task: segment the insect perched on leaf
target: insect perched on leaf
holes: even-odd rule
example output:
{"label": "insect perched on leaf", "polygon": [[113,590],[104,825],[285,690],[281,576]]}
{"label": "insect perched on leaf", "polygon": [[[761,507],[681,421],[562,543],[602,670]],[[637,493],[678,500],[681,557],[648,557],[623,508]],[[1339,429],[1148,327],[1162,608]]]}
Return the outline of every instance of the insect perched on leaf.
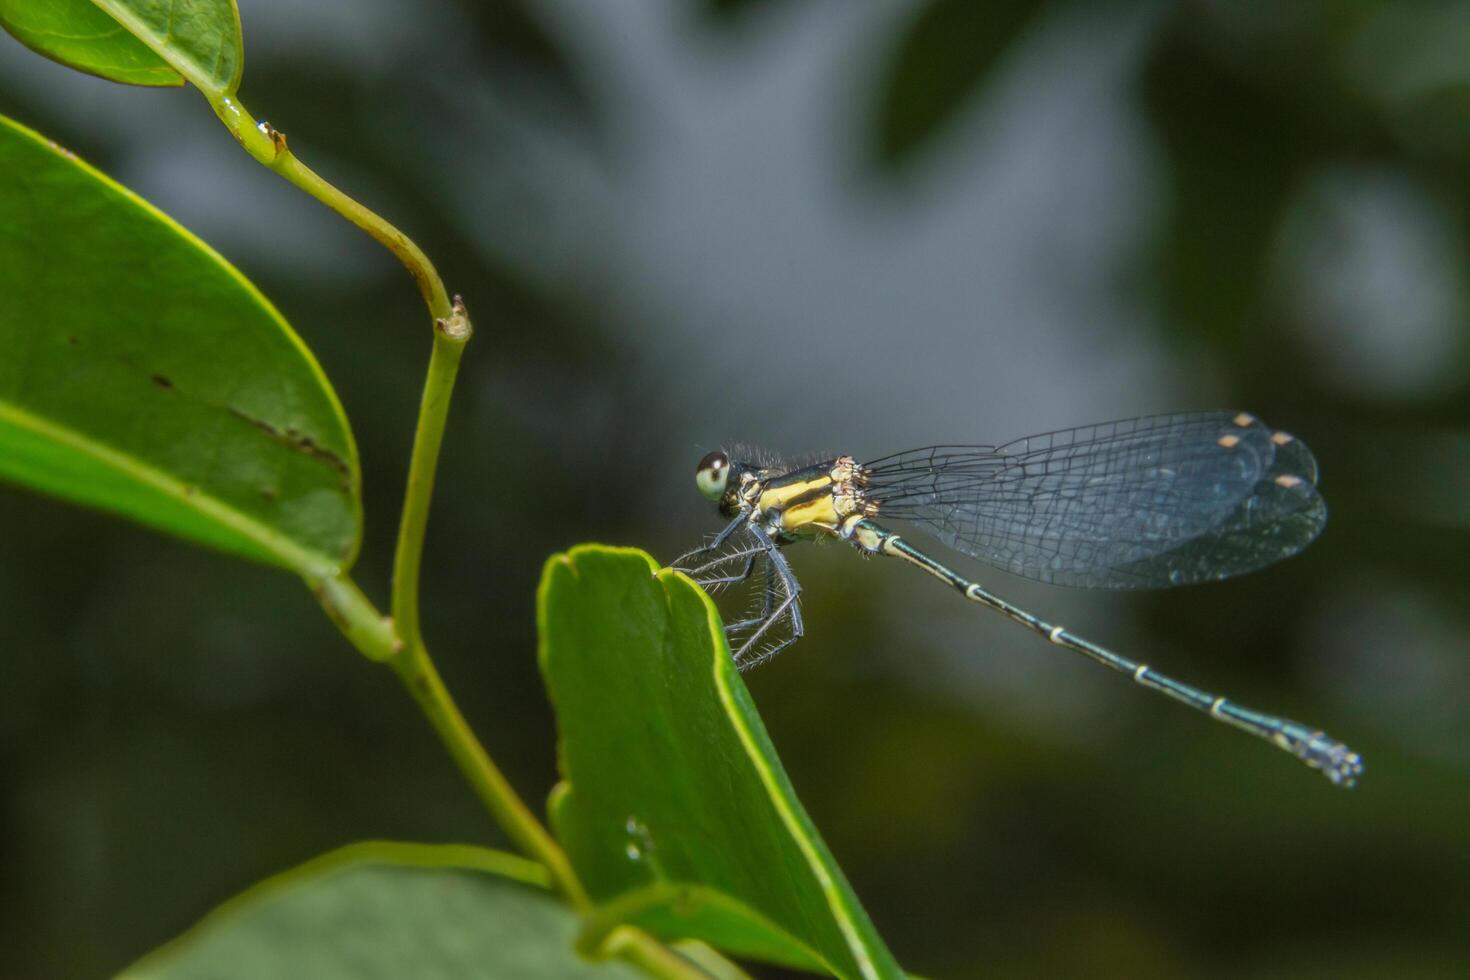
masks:
{"label": "insect perched on leaf", "polygon": [[707,544],[674,563],[707,589],[747,580],[761,568],[760,614],[726,626],[736,664],[745,670],[770,658],[804,635],[799,586],[781,549],[786,543],[825,535],[850,542],[863,553],[900,558],[1047,639],[1217,719],[1270,741],[1342,786],[1353,786],[1363,767],[1358,754],[1316,729],[1246,708],[1138,664],[1025,611],[928,555],[886,525],[904,521],[936,535],[948,546],[1003,571],[1046,583],[1101,589],[1152,589],[1230,578],[1294,555],[1313,541],[1326,523],[1326,507],[1317,491],[1317,464],[1306,446],[1289,434],[1272,430],[1248,413],[1214,412],[1153,416],[1056,431],[997,445],[943,445],[905,451],[862,464],[849,455],[794,469],[751,463],[712,451],[696,467],[696,485],[730,522]]}

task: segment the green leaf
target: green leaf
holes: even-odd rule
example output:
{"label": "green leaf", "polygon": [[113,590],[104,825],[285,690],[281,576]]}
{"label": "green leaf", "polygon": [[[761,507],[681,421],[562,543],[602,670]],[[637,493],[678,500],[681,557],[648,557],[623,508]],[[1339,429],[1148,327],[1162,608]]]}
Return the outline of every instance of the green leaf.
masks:
{"label": "green leaf", "polygon": [[[243,50],[239,16],[234,0],[92,0],[96,7],[106,12],[211,99],[232,95],[238,87],[243,66]],[[50,0],[75,5],[83,0]]]}
{"label": "green leaf", "polygon": [[575,915],[543,889],[539,866],[515,856],[473,847],[377,843],[348,846],[259,884],[225,904],[181,936],[122,973],[128,980],[200,978],[254,980],[265,977],[311,977],[315,980],[387,978],[521,980],[572,980],[582,977],[631,980],[638,975],[624,966],[583,962],[571,951],[578,924]]}
{"label": "green leaf", "polygon": [[552,823],[590,894],[601,904],[602,928],[626,920],[668,939],[697,938],[737,955],[854,977],[902,976],[796,797],[732,661],[717,613],[707,595],[683,575],[663,570],[644,552],[585,545],[548,561],[539,591],[540,661],[560,725],[562,782],[552,797]]}
{"label": "green leaf", "polygon": [[0,0],[0,24],[33,50],[69,66],[116,81],[144,85],[177,85],[181,76],[214,100],[234,94],[239,85],[243,64],[243,48],[238,11],[233,0]]}
{"label": "green leaf", "polygon": [[313,357],[268,301],[221,257],[144,201],[37,134],[0,116],[0,357],[0,477],[79,503],[106,509],[195,541],[316,577],[349,566],[356,554],[361,524],[358,456],[341,407]]}
{"label": "green leaf", "polygon": [[144,86],[179,86],[184,79],[160,57],[107,14],[85,0],[0,0],[0,26],[25,45],[40,54],[75,69],[120,83]]}
{"label": "green leaf", "polygon": [[897,171],[912,163],[959,114],[966,102],[977,93],[1006,50],[1032,21],[1041,5],[1040,0],[998,3],[969,0],[930,0],[911,20],[891,54],[875,100],[871,125],[873,152],[878,164]]}

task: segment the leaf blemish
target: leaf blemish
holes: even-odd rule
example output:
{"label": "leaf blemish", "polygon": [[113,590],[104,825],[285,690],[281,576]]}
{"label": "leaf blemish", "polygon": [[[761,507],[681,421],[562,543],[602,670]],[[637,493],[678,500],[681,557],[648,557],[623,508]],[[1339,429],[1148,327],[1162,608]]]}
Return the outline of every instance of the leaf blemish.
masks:
{"label": "leaf blemish", "polygon": [[151,377],[151,381],[157,386],[166,390],[174,389],[174,385],[170,378],[162,374],[154,373]]}
{"label": "leaf blemish", "polygon": [[255,427],[275,441],[308,455],[333,469],[339,476],[344,493],[352,493],[352,482],[351,469],[345,460],[336,453],[321,446],[311,437],[291,427],[282,429],[265,420],[256,418],[233,406],[227,406],[227,410],[237,418]]}

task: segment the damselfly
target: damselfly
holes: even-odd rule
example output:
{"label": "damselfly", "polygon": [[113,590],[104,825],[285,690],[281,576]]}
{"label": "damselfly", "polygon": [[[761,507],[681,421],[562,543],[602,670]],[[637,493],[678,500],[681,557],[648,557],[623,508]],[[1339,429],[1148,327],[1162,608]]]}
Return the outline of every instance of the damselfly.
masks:
{"label": "damselfly", "polygon": [[1053,584],[1106,589],[1149,589],[1224,579],[1266,566],[1300,551],[1316,538],[1326,521],[1326,507],[1316,489],[1317,465],[1307,446],[1285,432],[1273,431],[1248,413],[1218,412],[1154,416],[1056,431],[999,445],[945,445],[909,450],[859,465],[850,455],[795,469],[731,458],[714,451],[698,462],[697,487],[730,521],[706,546],[682,556],[674,565],[708,589],[747,580],[763,565],[760,614],[727,626],[735,661],[742,670],[769,659],[804,634],[797,581],[780,547],[793,541],[826,535],[850,542],[864,554],[899,557],[1047,639],[1217,719],[1272,742],[1342,786],[1352,786],[1363,769],[1359,755],[1309,726],[1249,709],[1165,676],[1033,615],[951,569],[884,526],[888,520],[905,521],[932,533],[953,548],[1009,573]]}

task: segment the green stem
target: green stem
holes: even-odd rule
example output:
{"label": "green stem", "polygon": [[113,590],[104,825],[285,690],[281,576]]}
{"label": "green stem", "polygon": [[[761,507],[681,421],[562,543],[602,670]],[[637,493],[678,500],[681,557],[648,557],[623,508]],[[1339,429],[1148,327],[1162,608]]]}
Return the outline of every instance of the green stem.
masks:
{"label": "green stem", "polygon": [[[580,912],[590,903],[564,852],[528,808],[481,745],[457,707],[434,666],[421,635],[418,597],[423,545],[436,470],[455,379],[465,345],[472,332],[463,304],[456,298],[451,315],[437,320],[431,359],[422,396],[395,559],[392,628],[397,644],[388,657],[381,656],[381,648],[358,647],[374,659],[387,660],[438,734],[472,788],[501,827],[523,851],[545,865],[557,887]],[[328,608],[339,613],[335,618],[351,640],[358,631],[340,604]],[[351,608],[361,620],[371,620],[364,609]]]}
{"label": "green stem", "polygon": [[641,968],[648,975],[665,980],[710,980],[710,974],[643,931],[624,925],[610,934],[603,948],[610,954]]}
{"label": "green stem", "polygon": [[583,956],[593,958],[610,948],[613,935],[626,926],[629,920],[640,912],[673,905],[678,896],[679,886],[673,882],[661,881],[645,888],[624,894],[613,900],[591,909],[583,919],[582,927],[574,941],[574,948]]}
{"label": "green stem", "polygon": [[401,649],[402,643],[395,631],[392,620],[382,615],[345,572],[339,572],[333,577],[317,580],[308,578],[307,582],[330,619],[356,648],[372,661],[391,662]]}
{"label": "green stem", "polygon": [[[354,200],[302,163],[290,150],[284,135],[265,122],[257,123],[234,95],[213,95],[201,87],[218,117],[253,158],[338,212],[385,246],[400,260],[415,281],[435,322],[434,344],[421,401],[394,563],[391,619],[382,616],[346,573],[308,582],[332,621],[367,658],[390,665],[438,734],[477,796],[513,842],[547,869],[553,883],[579,914],[586,915],[592,906],[565,853],[522,800],[476,738],[441,679],[422,640],[419,611],[419,586],[425,533],[440,449],[458,368],[472,328],[462,300],[450,297],[430,259],[410,238],[385,219]],[[601,949],[665,980],[706,980],[709,974],[641,930],[625,926],[607,932]]]}
{"label": "green stem", "polygon": [[546,866],[555,885],[580,914],[591,905],[564,852],[519,797],[476,738],[454,702],[422,644],[416,643],[406,647],[389,662],[436,731],[476,794],[509,837],[525,853]]}
{"label": "green stem", "polygon": [[[594,959],[614,954],[628,960],[625,949],[638,947],[636,942],[630,947],[628,941],[629,921],[646,911],[662,908],[674,910],[676,915],[690,915],[704,903],[714,907],[732,904],[729,899],[701,887],[667,881],[658,881],[648,886],[625,893],[610,901],[596,906],[584,915],[582,927],[574,941],[574,947],[581,956]],[[719,963],[721,976],[746,976],[740,968],[709,947],[703,954],[710,961]]]}
{"label": "green stem", "polygon": [[455,381],[465,345],[473,331],[461,300],[456,296],[452,316],[437,320],[430,361],[422,394],[395,554],[393,576],[392,613],[398,632],[409,644],[422,646],[419,609],[420,575],[426,528],[438,461]]}
{"label": "green stem", "polygon": [[212,108],[251,156],[336,210],[390,249],[414,277],[435,320],[434,343],[421,403],[394,566],[393,620],[384,620],[346,575],[312,583],[326,611],[347,637],[369,658],[390,664],[435,729],[477,795],[512,840],[526,853],[545,864],[558,888],[580,912],[590,903],[563,852],[513,789],[475,737],[440,679],[421,637],[418,598],[423,545],[438,458],[458,367],[472,329],[462,301],[451,302],[434,266],[418,246],[394,226],[340,191],[300,162],[290,150],[283,135],[265,123],[257,124],[235,97],[211,98]]}
{"label": "green stem", "polygon": [[523,802],[474,735],[450,695],[422,642],[406,644],[395,631],[393,621],[383,616],[344,572],[332,578],[308,582],[332,621],[362,654],[392,667],[439,736],[470,785],[503,830],[522,851],[545,866],[555,886],[581,914],[591,905],[564,852]]}
{"label": "green stem", "polygon": [[379,215],[352,199],[301,162],[290,150],[284,135],[265,122],[257,123],[235,96],[214,96],[205,92],[215,113],[252,157],[338,212],[389,249],[404,265],[416,283],[433,317],[447,319],[453,312],[447,291],[431,261],[408,236]]}

